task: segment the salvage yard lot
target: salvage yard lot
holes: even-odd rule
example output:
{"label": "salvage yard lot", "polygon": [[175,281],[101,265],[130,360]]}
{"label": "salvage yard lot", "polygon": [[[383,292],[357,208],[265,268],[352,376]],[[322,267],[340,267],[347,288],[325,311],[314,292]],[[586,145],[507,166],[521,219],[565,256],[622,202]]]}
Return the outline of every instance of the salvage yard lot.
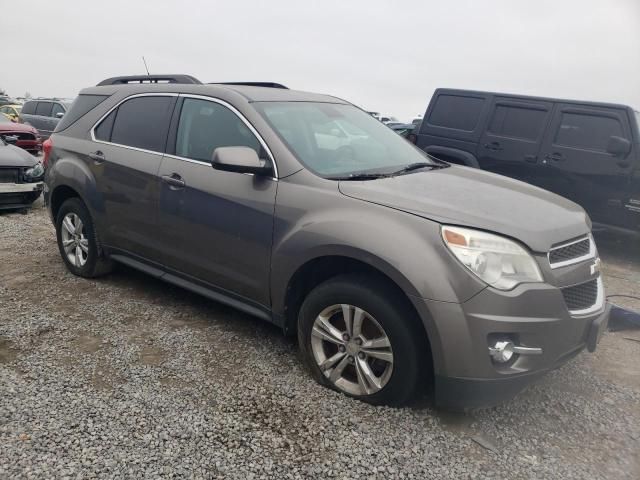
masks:
{"label": "salvage yard lot", "polygon": [[[0,478],[89,478],[93,476],[228,478],[327,478],[640,478],[640,331],[607,332],[594,356],[585,352],[503,406],[459,415],[434,411],[427,398],[417,400],[411,408],[395,409],[365,405],[318,386],[302,367],[294,340],[283,337],[279,330],[263,322],[123,267],[100,280],[84,280],[69,274],[59,257],[53,228],[40,201],[27,215],[0,213]],[[607,294],[639,295],[640,291],[640,252],[635,243],[607,235],[599,239]],[[640,301],[616,297],[618,304],[640,309]]]}

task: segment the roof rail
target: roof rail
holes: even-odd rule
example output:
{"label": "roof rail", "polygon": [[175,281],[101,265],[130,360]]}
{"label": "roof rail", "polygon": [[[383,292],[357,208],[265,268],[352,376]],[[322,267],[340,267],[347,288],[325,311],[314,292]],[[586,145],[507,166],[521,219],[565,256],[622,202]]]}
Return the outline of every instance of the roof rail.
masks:
{"label": "roof rail", "polygon": [[196,84],[201,84],[201,82],[193,76],[181,74],[167,74],[165,75],[144,75],[122,76],[112,77],[104,80],[97,84],[97,86],[112,85],[141,84],[150,83],[154,84],[161,83]]}
{"label": "roof rail", "polygon": [[249,86],[263,87],[272,88],[287,89],[289,88],[279,83],[271,82],[211,82],[210,84],[228,85]]}

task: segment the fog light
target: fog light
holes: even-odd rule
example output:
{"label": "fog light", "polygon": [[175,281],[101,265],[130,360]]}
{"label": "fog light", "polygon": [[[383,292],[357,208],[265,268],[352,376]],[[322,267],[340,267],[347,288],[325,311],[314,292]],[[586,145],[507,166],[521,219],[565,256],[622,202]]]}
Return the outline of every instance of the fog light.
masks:
{"label": "fog light", "polygon": [[501,363],[507,363],[512,358],[514,354],[513,343],[509,341],[497,341],[493,347],[489,347],[489,352],[494,361]]}

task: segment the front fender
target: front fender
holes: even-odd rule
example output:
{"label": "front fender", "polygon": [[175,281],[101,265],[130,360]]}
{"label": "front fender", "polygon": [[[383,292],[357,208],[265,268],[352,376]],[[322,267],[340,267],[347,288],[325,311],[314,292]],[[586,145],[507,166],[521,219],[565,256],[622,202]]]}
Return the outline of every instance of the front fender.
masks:
{"label": "front fender", "polygon": [[485,288],[484,284],[464,269],[448,250],[441,239],[440,225],[436,222],[387,207],[329,192],[281,182],[278,193],[272,255],[271,288],[272,306],[275,313],[283,314],[287,288],[296,271],[310,261],[325,256],[342,256],[361,261],[375,268],[393,280],[407,295],[447,302],[463,302]]}

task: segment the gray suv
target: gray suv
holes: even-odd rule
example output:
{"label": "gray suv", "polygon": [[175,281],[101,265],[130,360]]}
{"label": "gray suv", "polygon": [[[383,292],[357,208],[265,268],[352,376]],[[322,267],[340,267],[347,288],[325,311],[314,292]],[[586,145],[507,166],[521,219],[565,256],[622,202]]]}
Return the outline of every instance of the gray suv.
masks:
{"label": "gray suv", "polygon": [[70,107],[71,101],[55,99],[38,99],[28,101],[24,104],[19,116],[19,122],[31,125],[38,130],[41,138],[45,139],[49,137],[56,127],[60,120],[66,113]]}
{"label": "gray suv", "polygon": [[339,98],[279,88],[241,85],[203,84],[189,76],[117,77],[83,91],[45,146],[45,200],[56,228],[61,257],[71,273],[88,278],[105,274],[116,261],[254,315],[297,335],[301,353],[317,382],[372,404],[405,404],[421,386],[434,386],[436,404],[449,408],[488,406],[508,399],[544,373],[559,366],[584,349],[594,350],[609,318],[590,221],[581,207],[550,192],[495,174],[441,162],[426,155],[365,112]]}

